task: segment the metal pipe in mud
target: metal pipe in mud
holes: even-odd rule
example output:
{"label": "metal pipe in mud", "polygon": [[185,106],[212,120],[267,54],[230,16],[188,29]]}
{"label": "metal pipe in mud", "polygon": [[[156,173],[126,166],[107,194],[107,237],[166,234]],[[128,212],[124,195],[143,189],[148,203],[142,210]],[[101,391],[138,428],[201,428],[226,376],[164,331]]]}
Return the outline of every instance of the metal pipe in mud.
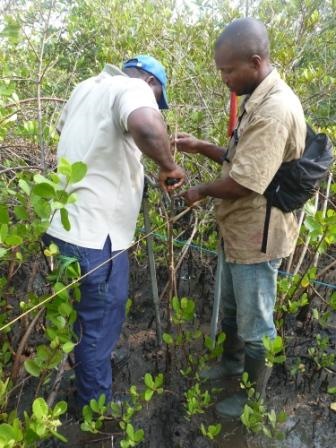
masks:
{"label": "metal pipe in mud", "polygon": [[143,199],[143,207],[144,225],[146,236],[147,234],[146,241],[149,264],[151,283],[153,300],[154,304],[156,321],[156,333],[157,343],[160,347],[162,344],[162,327],[160,315],[160,299],[159,297],[155,263],[153,248],[153,235],[151,229],[149,214],[148,195],[148,182],[146,177],[145,179],[145,183]]}

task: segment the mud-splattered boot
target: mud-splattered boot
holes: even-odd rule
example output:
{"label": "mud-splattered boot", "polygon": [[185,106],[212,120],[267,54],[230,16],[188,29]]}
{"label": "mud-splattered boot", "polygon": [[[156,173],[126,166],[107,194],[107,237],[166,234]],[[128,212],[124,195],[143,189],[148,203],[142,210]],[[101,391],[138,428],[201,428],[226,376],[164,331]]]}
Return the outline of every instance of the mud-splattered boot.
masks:
{"label": "mud-splattered boot", "polygon": [[216,380],[227,377],[239,376],[243,373],[244,367],[244,341],[238,336],[236,331],[229,327],[226,327],[222,329],[226,335],[226,339],[224,345],[224,352],[221,359],[218,363],[209,366],[200,372],[200,378],[208,380]]}
{"label": "mud-splattered boot", "polygon": [[[256,392],[259,393],[262,398],[264,398],[267,383],[271,374],[271,369],[265,365],[265,360],[252,358],[247,355],[245,357],[245,371],[248,373],[250,382],[255,384]],[[216,412],[221,417],[229,419],[235,419],[240,417],[243,413],[244,407],[247,402],[247,395],[245,390],[240,390],[240,391],[216,404]]]}

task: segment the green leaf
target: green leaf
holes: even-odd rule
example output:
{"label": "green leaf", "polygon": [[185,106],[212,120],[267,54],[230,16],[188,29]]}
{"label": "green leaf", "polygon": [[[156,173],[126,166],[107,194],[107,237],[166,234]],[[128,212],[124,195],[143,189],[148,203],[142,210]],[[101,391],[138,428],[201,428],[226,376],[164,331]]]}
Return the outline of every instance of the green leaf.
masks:
{"label": "green leaf", "polygon": [[53,198],[55,195],[55,191],[53,187],[49,184],[47,183],[41,183],[35,185],[32,190],[32,194],[34,194],[40,197],[47,199]]}
{"label": "green leaf", "polygon": [[222,332],[218,334],[217,339],[217,344],[221,344],[225,342],[226,338],[226,334],[223,332]]}
{"label": "green leaf", "polygon": [[130,423],[129,422],[126,426],[126,432],[129,438],[133,441],[134,439],[134,428],[132,424]]}
{"label": "green leaf", "polygon": [[46,257],[50,257],[58,254],[59,252],[58,246],[56,244],[52,243],[45,249],[44,248],[44,253]]}
{"label": "green leaf", "polygon": [[37,353],[36,355],[39,360],[46,361],[48,360],[51,354],[50,352],[50,348],[48,346],[44,345],[41,345],[37,347]]}
{"label": "green leaf", "polygon": [[49,176],[51,180],[54,184],[58,184],[60,183],[60,179],[58,175],[57,177],[57,174],[52,172],[52,173],[49,174]]}
{"label": "green leaf", "polygon": [[155,388],[158,388],[162,386],[163,384],[163,380],[164,378],[162,373],[159,373],[155,378],[154,382],[155,384]]}
{"label": "green leaf", "polygon": [[35,399],[33,403],[32,408],[34,415],[39,419],[40,419],[48,414],[48,411],[49,409],[47,404],[43,398],[39,397],[40,398]]}
{"label": "green leaf", "polygon": [[8,225],[6,224],[2,224],[0,227],[0,242],[4,242],[5,239],[8,234]]}
{"label": "green leaf", "polygon": [[65,302],[58,307],[58,311],[59,311],[61,315],[68,317],[72,313],[73,309],[73,308],[69,303]]}
{"label": "green leaf", "polygon": [[69,292],[65,285],[64,284],[60,282],[56,282],[54,285],[54,290],[57,295],[58,296],[64,300],[68,300],[69,296]]}
{"label": "green leaf", "polygon": [[280,423],[284,423],[287,419],[287,414],[285,413],[286,412],[282,410],[278,413],[277,420]]}
{"label": "green leaf", "polygon": [[155,385],[153,379],[152,375],[148,373],[146,373],[144,377],[144,381],[145,385],[151,389],[153,389]]}
{"label": "green leaf", "polygon": [[9,221],[9,216],[7,207],[4,205],[0,205],[0,224],[9,224],[10,220]]}
{"label": "green leaf", "polygon": [[74,162],[76,163],[72,164],[71,169],[72,171],[69,180],[70,183],[75,183],[81,181],[85,176],[87,172],[87,166],[85,163],[81,162]]}
{"label": "green leaf", "polygon": [[153,396],[154,392],[154,391],[150,389],[146,389],[144,393],[144,397],[145,401],[150,401]]}
{"label": "green leaf", "polygon": [[106,398],[105,394],[101,394],[98,399],[98,404],[101,409],[105,404],[106,400]]}
{"label": "green leaf", "polygon": [[71,229],[71,225],[68,217],[68,213],[66,209],[64,209],[64,208],[60,210],[61,217],[61,221],[63,226],[65,230],[69,231]]}
{"label": "green leaf", "polygon": [[99,413],[99,406],[97,400],[93,399],[91,399],[90,402],[90,407],[94,412]]}
{"label": "green leaf", "polygon": [[244,371],[242,375],[242,380],[244,384],[246,384],[248,380],[248,373]]}
{"label": "green leaf", "polygon": [[0,426],[0,445],[1,447],[14,446],[13,444],[7,445],[8,444],[16,440],[14,428],[10,425],[6,423],[2,423]]}
{"label": "green leaf", "polygon": [[41,370],[34,360],[27,360],[24,362],[24,366],[27,372],[31,375],[35,377],[39,377],[40,375]]}
{"label": "green leaf", "polygon": [[333,387],[329,387],[327,391],[329,395],[330,394],[336,394],[336,388],[335,386]]}
{"label": "green leaf", "polygon": [[210,425],[209,427],[209,431],[214,437],[218,435],[221,432],[222,426],[221,424],[216,424],[214,425]]}
{"label": "green leaf", "polygon": [[207,432],[205,427],[203,423],[201,423],[200,428],[202,435],[206,436],[207,434]]}
{"label": "green leaf", "polygon": [[271,340],[268,336],[264,336],[262,340],[263,342],[263,344],[267,351],[271,351]]}
{"label": "green leaf", "polygon": [[178,298],[177,297],[173,297],[172,302],[172,306],[174,311],[177,312],[180,310],[180,303]]}
{"label": "green leaf", "polygon": [[20,245],[23,243],[23,239],[19,235],[11,234],[13,235],[8,235],[5,240],[5,244],[6,244],[11,247]]}
{"label": "green leaf", "polygon": [[70,194],[67,198],[67,199],[66,203],[68,204],[72,204],[76,202],[77,201],[77,197],[76,193],[74,193]]}
{"label": "green leaf", "polygon": [[62,350],[66,353],[70,353],[74,348],[76,344],[70,341],[67,342],[62,345]]}
{"label": "green leaf", "polygon": [[214,347],[214,342],[211,337],[207,336],[205,336],[204,343],[205,347],[209,350],[211,351]]}
{"label": "green leaf", "polygon": [[52,429],[50,429],[50,433],[56,438],[64,443],[68,442],[67,441],[67,440],[63,435]]}
{"label": "green leaf", "polygon": [[116,403],[112,402],[111,402],[110,406],[111,408],[113,417],[118,418],[122,415],[122,408],[121,404]]}
{"label": "green leaf", "polygon": [[61,158],[58,165],[57,170],[57,172],[64,175],[69,180],[72,174],[72,168],[70,162],[63,158]]}
{"label": "green leaf", "polygon": [[276,337],[273,342],[273,346],[274,350],[276,353],[282,350],[283,348],[283,342],[281,336],[276,336]]}
{"label": "green leaf", "polygon": [[138,443],[144,439],[144,430],[142,429],[137,430],[134,434],[134,440],[137,444]]}
{"label": "green leaf", "polygon": [[85,405],[82,409],[82,415],[85,420],[89,422],[92,421],[92,417],[93,417],[92,411],[89,405]]}
{"label": "green leaf", "polygon": [[49,218],[51,213],[51,209],[50,205],[48,201],[44,199],[39,197],[35,197],[33,201],[33,206],[34,210],[38,217],[43,219],[43,218],[47,219]]}
{"label": "green leaf", "polygon": [[6,255],[7,251],[8,250],[0,247],[0,258],[4,257]]}
{"label": "green leaf", "polygon": [[14,209],[15,216],[20,220],[24,220],[28,219],[28,214],[26,208],[22,206],[15,206]]}
{"label": "green leaf", "polygon": [[56,404],[53,410],[53,416],[56,417],[57,417],[65,413],[67,409],[68,406],[66,402],[65,401],[61,401],[57,403]]}
{"label": "green leaf", "polygon": [[163,333],[162,338],[164,342],[168,345],[172,344],[174,343],[174,339],[173,338],[170,334],[166,333]]}
{"label": "green leaf", "polygon": [[53,182],[46,177],[40,174],[35,174],[37,175],[34,175],[33,179],[36,184],[46,183],[52,186],[53,188]]}
{"label": "green leaf", "polygon": [[182,309],[186,309],[188,306],[188,302],[189,302],[187,298],[186,297],[182,297],[181,302],[180,301],[181,307]]}

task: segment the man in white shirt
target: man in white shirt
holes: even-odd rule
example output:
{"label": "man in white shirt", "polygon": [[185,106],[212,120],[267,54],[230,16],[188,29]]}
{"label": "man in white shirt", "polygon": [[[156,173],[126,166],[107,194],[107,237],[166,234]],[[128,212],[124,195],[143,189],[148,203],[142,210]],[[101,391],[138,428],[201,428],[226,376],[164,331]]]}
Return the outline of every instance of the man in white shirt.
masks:
{"label": "man in white shirt", "polygon": [[[80,83],[74,90],[62,113],[58,126],[60,137],[57,153],[58,158],[64,157],[71,162],[80,161],[87,163],[88,170],[85,178],[71,187],[70,193],[76,193],[77,201],[68,208],[71,229],[67,232],[62,225],[60,215],[56,214],[44,238],[46,245],[55,242],[62,254],[78,258],[82,275],[131,245],[142,198],[144,175],[141,157],[143,152],[160,166],[159,183],[166,189],[173,189],[182,185],[186,174],[173,160],[165,124],[159,109],[168,108],[166,89],[167,79],[163,66],[151,56],[140,55],[124,63],[123,72],[108,63],[101,73]],[[126,250],[81,281],[81,301],[76,305],[77,319],[74,328],[79,340],[75,348],[75,368],[78,403],[81,407],[104,393],[109,402],[112,397],[112,376],[110,355],[119,337],[125,314],[125,305],[128,294],[128,256]],[[169,178],[175,179],[174,186],[166,186]]]}

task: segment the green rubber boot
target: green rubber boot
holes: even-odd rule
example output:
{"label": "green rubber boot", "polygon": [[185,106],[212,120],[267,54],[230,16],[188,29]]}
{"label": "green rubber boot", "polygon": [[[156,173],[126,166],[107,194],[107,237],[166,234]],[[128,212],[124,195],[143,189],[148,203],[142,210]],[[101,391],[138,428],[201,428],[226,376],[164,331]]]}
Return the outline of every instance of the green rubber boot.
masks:
{"label": "green rubber boot", "polygon": [[222,329],[226,335],[226,339],[224,345],[224,352],[220,361],[215,364],[209,366],[200,372],[200,378],[207,380],[216,380],[227,377],[239,376],[243,373],[244,367],[244,342],[231,327],[226,327]]}
{"label": "green rubber boot", "polygon": [[[245,370],[249,376],[249,381],[255,384],[256,391],[263,399],[265,396],[265,391],[267,383],[271,374],[271,369],[265,365],[265,360],[252,358],[247,355],[245,357]],[[216,404],[216,412],[220,417],[230,419],[237,419],[242,415],[247,399],[246,391],[242,390]]]}

